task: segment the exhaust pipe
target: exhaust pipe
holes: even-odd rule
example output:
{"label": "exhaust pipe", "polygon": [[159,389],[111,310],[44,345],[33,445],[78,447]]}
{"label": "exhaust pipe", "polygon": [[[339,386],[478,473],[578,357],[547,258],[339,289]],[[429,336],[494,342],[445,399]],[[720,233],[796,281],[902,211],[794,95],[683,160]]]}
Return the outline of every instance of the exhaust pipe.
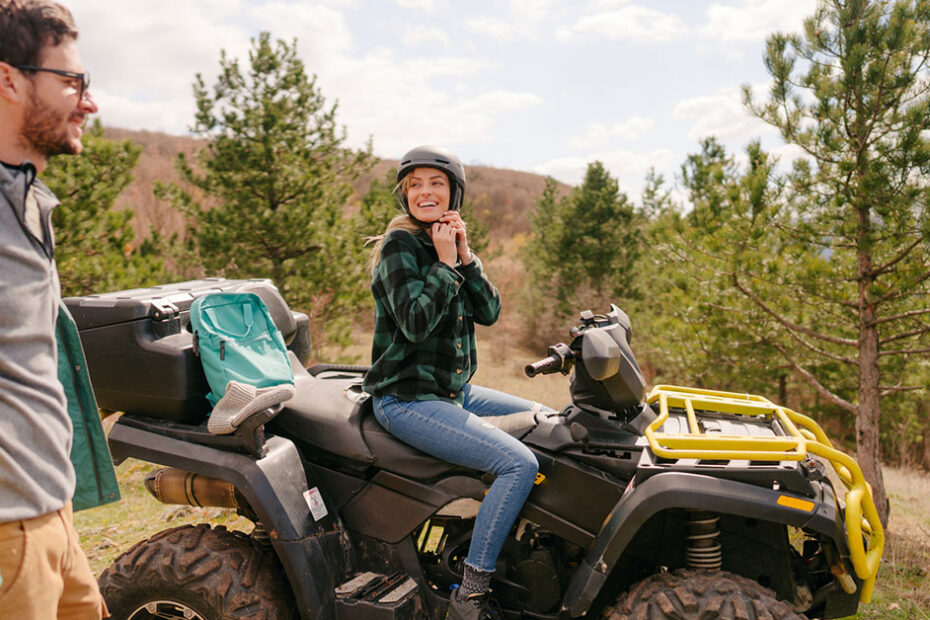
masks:
{"label": "exhaust pipe", "polygon": [[229,482],[173,468],[162,468],[149,473],[144,480],[144,484],[149,493],[159,501],[166,504],[181,504],[202,507],[217,507],[249,510],[248,502],[236,490],[235,486]]}

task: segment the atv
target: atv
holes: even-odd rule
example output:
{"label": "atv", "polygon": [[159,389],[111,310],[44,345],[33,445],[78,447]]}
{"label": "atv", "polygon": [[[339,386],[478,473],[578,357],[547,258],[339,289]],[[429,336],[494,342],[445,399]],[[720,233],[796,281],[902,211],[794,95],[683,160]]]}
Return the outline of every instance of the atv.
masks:
{"label": "atv", "polygon": [[[144,485],[161,502],[232,508],[255,524],[250,534],[205,524],[168,529],[128,549],[101,574],[98,584],[114,617],[123,620],[169,619],[443,620],[450,592],[459,583],[476,514],[491,480],[486,475],[437,460],[394,439],[372,416],[370,397],[360,389],[365,367],[321,364],[305,368],[311,352],[307,315],[291,311],[270,280],[206,280],[66,299],[80,330],[99,406],[122,413],[108,437],[115,463],[130,457],[165,466],[148,474]],[[882,551],[883,533],[869,489],[855,461],[834,448],[815,421],[759,396],[663,385],[649,391],[632,350],[630,318],[614,305],[604,315],[583,311],[568,343],[553,344],[545,358],[526,366],[526,374],[570,373],[571,402],[558,412],[531,411],[484,419],[523,441],[535,454],[540,465],[535,485],[501,553],[491,587],[501,618],[545,620],[597,616],[608,620],[694,618],[783,619],[844,617],[870,598]],[[282,405],[256,414],[228,435],[207,432],[208,387],[194,350],[188,317],[191,300],[212,291],[249,290],[261,295],[286,341],[295,377],[296,396]]]}

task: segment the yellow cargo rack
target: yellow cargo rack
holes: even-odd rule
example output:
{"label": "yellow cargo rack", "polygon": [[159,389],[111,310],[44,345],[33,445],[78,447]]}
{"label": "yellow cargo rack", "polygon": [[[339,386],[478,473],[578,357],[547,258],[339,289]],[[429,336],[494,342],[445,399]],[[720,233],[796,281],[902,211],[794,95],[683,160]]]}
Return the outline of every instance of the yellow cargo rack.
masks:
{"label": "yellow cargo rack", "polygon": [[[685,459],[775,461],[801,461],[811,454],[827,459],[847,488],[845,512],[847,542],[852,563],[857,576],[863,581],[859,599],[865,604],[870,601],[884,545],[884,532],[873,501],[871,490],[855,460],[834,448],[828,437],[815,421],[806,416],[775,404],[761,396],[678,386],[658,385],[647,395],[646,403],[659,403],[659,417],[644,431],[652,452],[662,458]],[[778,421],[787,435],[754,437],[702,433],[698,420],[698,411],[745,416],[764,416]],[[682,408],[687,416],[689,433],[675,434],[659,432],[669,417],[669,408]],[[863,539],[863,530],[868,536],[867,549]]]}

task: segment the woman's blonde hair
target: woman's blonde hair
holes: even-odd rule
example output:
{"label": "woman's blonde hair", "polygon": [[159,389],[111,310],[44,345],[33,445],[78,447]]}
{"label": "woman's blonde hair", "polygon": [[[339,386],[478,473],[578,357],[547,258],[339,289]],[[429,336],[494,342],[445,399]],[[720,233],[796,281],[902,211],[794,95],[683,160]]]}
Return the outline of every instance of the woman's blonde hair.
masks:
{"label": "woman's blonde hair", "polygon": [[[369,259],[369,271],[374,274],[381,256],[381,251],[384,239],[391,231],[399,229],[408,231],[413,234],[423,230],[423,226],[406,213],[395,216],[390,222],[383,234],[366,238],[366,244],[374,244]],[[393,193],[402,206],[402,196],[406,193],[410,178],[405,176],[394,188]]]}

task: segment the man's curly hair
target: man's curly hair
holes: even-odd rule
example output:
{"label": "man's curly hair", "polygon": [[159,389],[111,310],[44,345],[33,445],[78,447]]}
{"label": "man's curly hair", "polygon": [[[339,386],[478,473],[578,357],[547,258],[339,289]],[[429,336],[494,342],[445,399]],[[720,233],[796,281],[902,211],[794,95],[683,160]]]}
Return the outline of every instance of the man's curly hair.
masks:
{"label": "man's curly hair", "polygon": [[13,65],[39,65],[41,61],[40,55],[44,47],[58,45],[67,39],[77,40],[78,32],[71,12],[59,3],[48,0],[0,0],[0,61]]}

